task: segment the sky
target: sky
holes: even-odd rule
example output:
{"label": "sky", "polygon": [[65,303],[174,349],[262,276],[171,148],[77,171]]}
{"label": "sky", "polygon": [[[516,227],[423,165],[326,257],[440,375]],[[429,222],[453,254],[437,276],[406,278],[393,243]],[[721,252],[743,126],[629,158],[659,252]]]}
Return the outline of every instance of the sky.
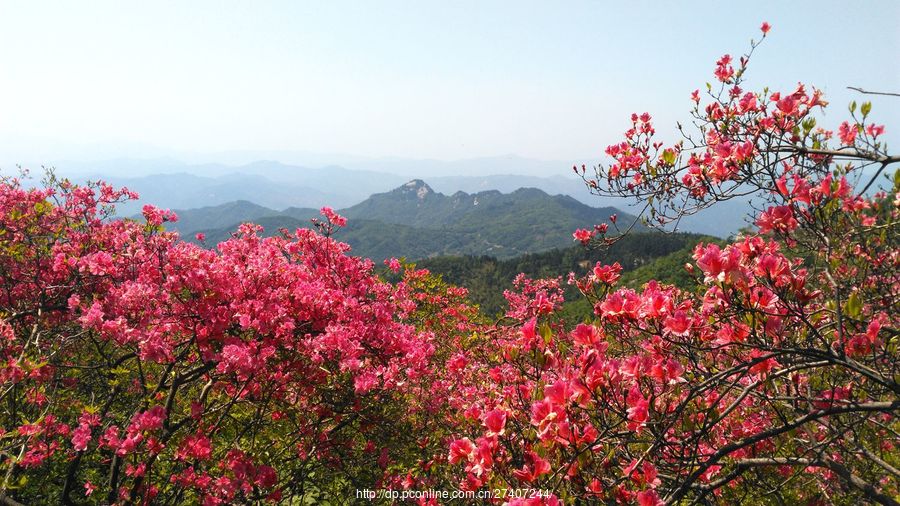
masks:
{"label": "sky", "polygon": [[[900,93],[900,1],[737,2],[333,1],[115,1],[63,2],[0,0],[0,162],[41,162],[46,159],[210,155],[244,151],[257,153],[298,151],[359,156],[446,160],[508,155],[544,160],[589,161],[599,159],[605,146],[620,139],[631,112],[651,111],[667,134],[676,120],[688,118],[690,92],[712,79],[713,62],[724,53],[743,54],[765,20],[774,27],[752,62],[747,87],[793,89],[799,80],[821,88],[833,105],[825,120],[840,123],[848,101],[866,99],[846,86]],[[877,120],[900,129],[900,99],[871,97]]]}

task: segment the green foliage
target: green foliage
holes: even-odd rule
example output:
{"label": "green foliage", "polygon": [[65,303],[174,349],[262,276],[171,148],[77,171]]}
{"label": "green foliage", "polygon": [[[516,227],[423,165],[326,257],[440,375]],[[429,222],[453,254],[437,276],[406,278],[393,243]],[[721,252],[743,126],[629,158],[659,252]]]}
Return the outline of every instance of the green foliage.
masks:
{"label": "green foliage", "polygon": [[[655,259],[652,262],[624,272],[618,285],[635,288],[639,288],[650,280],[655,280],[661,283],[673,285],[684,290],[689,290],[697,287],[696,275],[691,273],[685,266],[694,263],[692,256],[693,248],[696,243],[702,241],[696,241],[692,244],[687,244],[681,249]],[[701,240],[705,243],[715,242],[721,244],[725,242],[708,237]]]}
{"label": "green foliage", "polygon": [[[683,265],[689,261],[692,249],[699,242],[710,242],[713,238],[691,234],[675,234],[647,233],[626,236],[606,249],[589,249],[579,246],[526,255],[511,259],[503,260],[487,256],[456,256],[431,258],[418,262],[418,266],[439,274],[450,283],[468,288],[471,300],[480,306],[482,312],[488,315],[495,315],[503,311],[506,304],[502,291],[512,287],[512,280],[521,272],[532,278],[566,276],[570,271],[580,276],[586,274],[597,262],[608,263],[620,262],[625,273],[620,283],[630,286],[637,286],[653,278],[684,288],[690,286],[690,277]],[[565,319],[572,321],[580,321],[591,314],[592,310],[587,300],[568,303],[564,311]],[[575,287],[567,287],[567,300],[577,300]]]}

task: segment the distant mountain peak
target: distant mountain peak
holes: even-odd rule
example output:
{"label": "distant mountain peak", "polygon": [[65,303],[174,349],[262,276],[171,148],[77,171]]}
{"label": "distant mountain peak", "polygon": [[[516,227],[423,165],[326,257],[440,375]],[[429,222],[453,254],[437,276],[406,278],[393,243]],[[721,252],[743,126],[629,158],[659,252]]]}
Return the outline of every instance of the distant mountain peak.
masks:
{"label": "distant mountain peak", "polygon": [[429,194],[433,194],[434,192],[430,186],[421,179],[413,179],[400,187],[396,190],[403,195],[410,195],[414,194],[418,200],[424,200]]}

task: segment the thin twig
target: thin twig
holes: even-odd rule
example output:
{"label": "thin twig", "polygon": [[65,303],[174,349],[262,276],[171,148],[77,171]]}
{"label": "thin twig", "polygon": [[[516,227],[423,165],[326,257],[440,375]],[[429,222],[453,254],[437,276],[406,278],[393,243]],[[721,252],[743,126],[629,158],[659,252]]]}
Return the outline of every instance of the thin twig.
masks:
{"label": "thin twig", "polygon": [[886,92],[881,92],[869,91],[856,87],[849,86],[846,88],[865,94],[878,95],[889,96],[900,97],[900,93]]}

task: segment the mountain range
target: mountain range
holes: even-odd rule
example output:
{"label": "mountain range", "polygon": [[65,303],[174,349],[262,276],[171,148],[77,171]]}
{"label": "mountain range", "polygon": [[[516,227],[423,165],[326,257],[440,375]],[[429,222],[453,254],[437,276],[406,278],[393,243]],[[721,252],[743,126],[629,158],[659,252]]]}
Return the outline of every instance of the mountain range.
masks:
{"label": "mountain range", "polygon": [[[238,165],[215,163],[189,164],[172,158],[149,159],[119,159],[96,162],[65,162],[57,167],[60,173],[77,181],[88,179],[103,179],[117,186],[125,186],[141,194],[141,200],[121,206],[120,212],[127,216],[138,212],[143,203],[151,203],[163,208],[186,209],[221,205],[244,200],[272,209],[333,207],[348,208],[365,201],[374,193],[387,192],[405,183],[411,177],[401,174],[413,170],[409,163],[397,165],[397,173],[378,170],[329,166],[311,167],[264,160]],[[450,196],[460,191],[471,194],[492,190],[510,194],[520,188],[537,188],[551,195],[566,195],[588,206],[617,208],[627,212],[638,212],[635,203],[622,198],[593,196],[579,178],[564,175],[566,168],[561,166],[556,175],[542,176],[516,174],[517,169],[527,174],[533,168],[528,160],[513,158],[496,160],[498,171],[509,169],[509,173],[486,173],[477,175],[454,165],[458,172],[447,171],[427,177],[430,188]],[[714,208],[684,218],[678,225],[679,230],[726,237],[746,225],[744,218],[751,209],[746,200],[734,200],[717,204]],[[486,159],[469,165],[480,167],[493,159]],[[377,168],[389,169],[388,164]]]}
{"label": "mountain range", "polygon": [[[628,224],[637,219],[612,207],[591,207],[565,195],[550,195],[536,188],[521,188],[510,193],[493,190],[469,194],[461,191],[448,195],[437,192],[418,178],[389,191],[372,195],[360,203],[337,211],[349,219],[348,226],[335,233],[335,238],[351,244],[354,254],[378,260],[395,256],[418,259],[444,255],[488,255],[498,258],[505,258],[572,245],[572,232],[578,228],[591,228],[594,224],[607,223],[612,215],[618,215],[618,223]],[[176,211],[180,220],[170,225],[188,241],[199,232],[205,234],[205,242],[211,245],[228,238],[241,222],[252,222],[262,225],[268,234],[310,226],[310,219],[319,216],[318,209],[305,207],[290,207],[278,210],[247,201],[236,201],[214,206]]]}

